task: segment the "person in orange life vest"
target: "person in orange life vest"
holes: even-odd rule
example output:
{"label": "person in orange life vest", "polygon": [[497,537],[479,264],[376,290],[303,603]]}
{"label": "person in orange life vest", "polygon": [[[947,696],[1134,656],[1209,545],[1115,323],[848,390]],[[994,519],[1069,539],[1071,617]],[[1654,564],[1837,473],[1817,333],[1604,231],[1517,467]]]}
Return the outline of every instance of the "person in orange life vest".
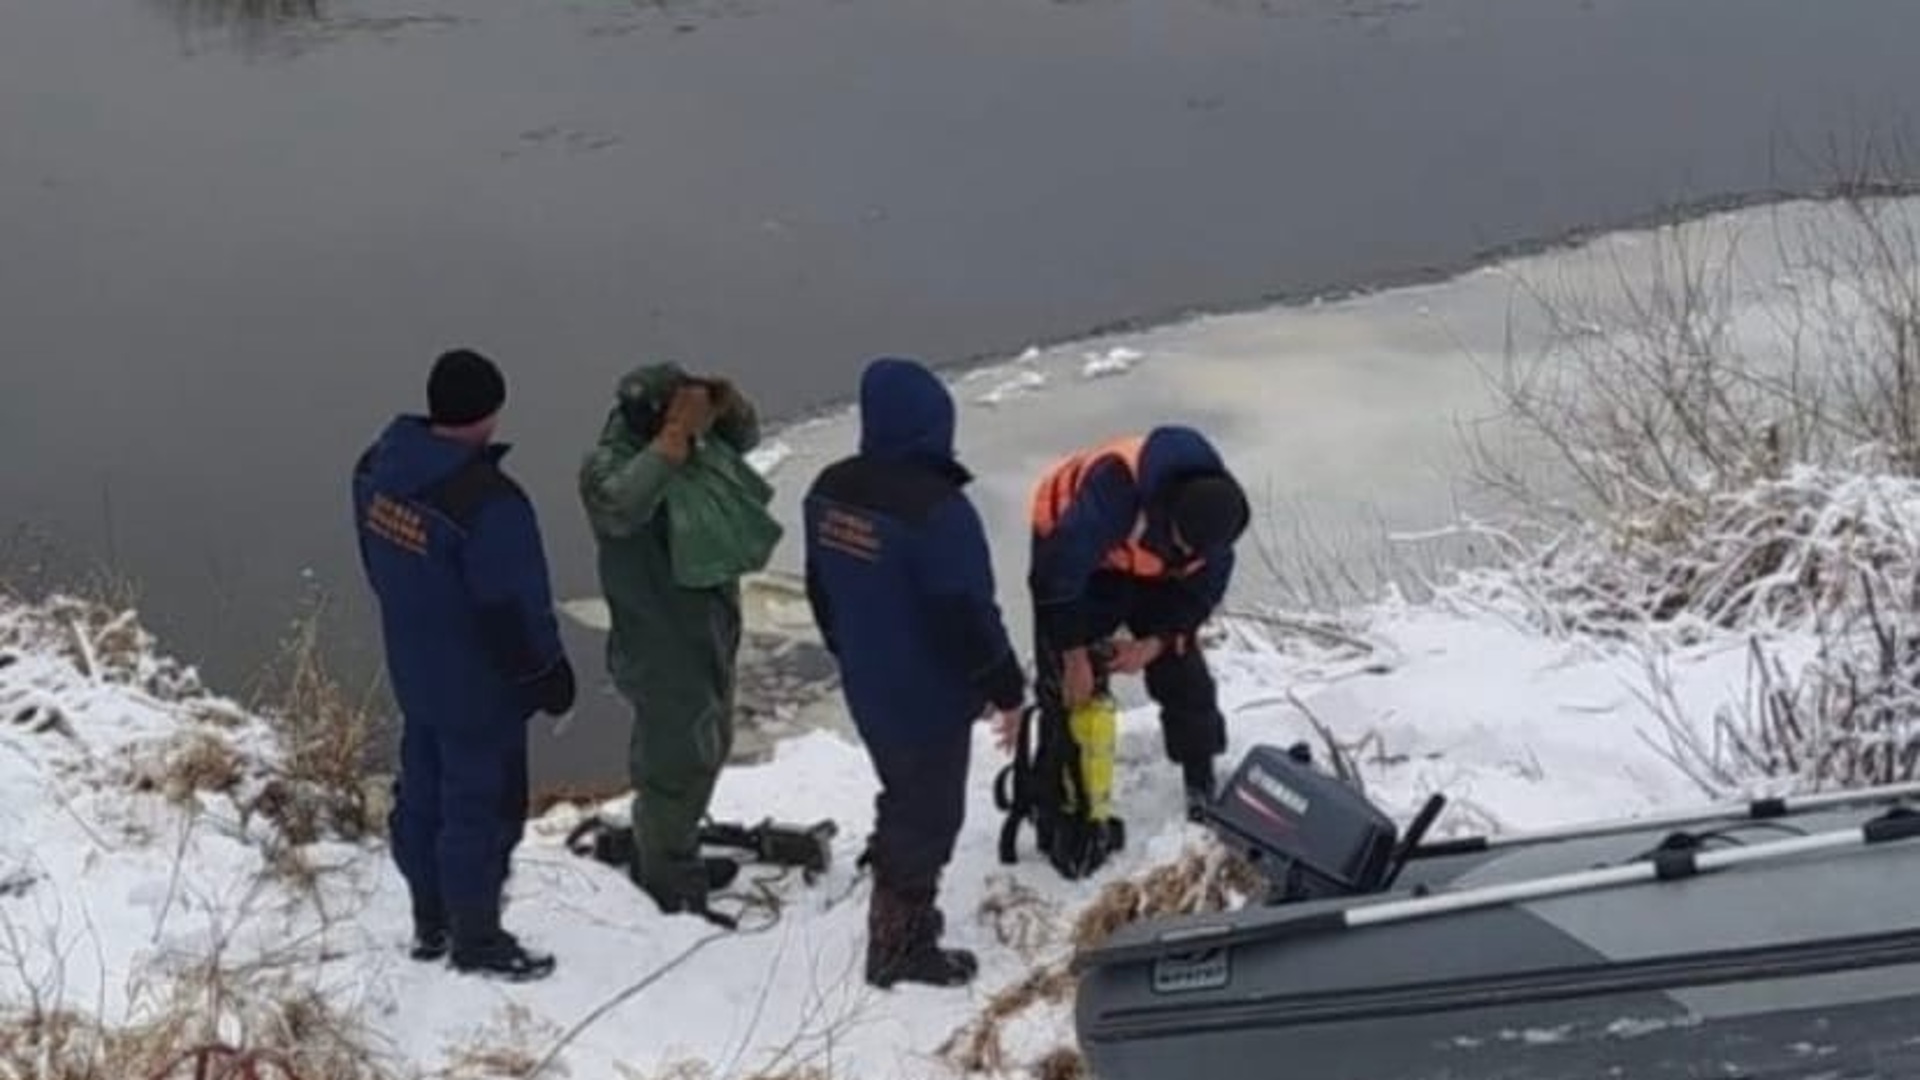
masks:
{"label": "person in orange life vest", "polygon": [[[1118,674],[1144,673],[1147,692],[1159,707],[1166,754],[1181,767],[1190,805],[1214,793],[1214,759],[1225,750],[1225,726],[1211,672],[1195,638],[1198,630],[1224,598],[1234,569],[1234,545],[1249,525],[1250,511],[1244,492],[1211,442],[1191,427],[1168,425],[1069,455],[1044,476],[1033,493],[1030,587],[1034,608],[1036,689],[1042,712],[1057,717],[1053,731],[1064,730],[1064,716],[1091,697],[1097,684],[1090,649],[1126,627],[1132,638],[1114,642],[1109,671]],[[1104,862],[1104,851],[1075,851],[1074,822],[1046,821],[1047,806],[1037,807],[1043,848],[1051,831],[1066,850],[1053,852],[1055,863],[1074,877]]]}

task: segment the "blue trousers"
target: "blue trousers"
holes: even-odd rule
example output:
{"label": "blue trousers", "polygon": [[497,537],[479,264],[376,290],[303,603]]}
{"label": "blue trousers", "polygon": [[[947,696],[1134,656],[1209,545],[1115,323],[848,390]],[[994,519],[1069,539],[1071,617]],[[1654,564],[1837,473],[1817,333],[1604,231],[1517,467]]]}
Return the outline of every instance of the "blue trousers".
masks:
{"label": "blue trousers", "polygon": [[478,723],[438,724],[408,720],[403,727],[396,796],[389,824],[394,859],[411,892],[416,913],[498,910],[514,851],[524,835],[529,793],[527,732],[523,722],[487,718]]}

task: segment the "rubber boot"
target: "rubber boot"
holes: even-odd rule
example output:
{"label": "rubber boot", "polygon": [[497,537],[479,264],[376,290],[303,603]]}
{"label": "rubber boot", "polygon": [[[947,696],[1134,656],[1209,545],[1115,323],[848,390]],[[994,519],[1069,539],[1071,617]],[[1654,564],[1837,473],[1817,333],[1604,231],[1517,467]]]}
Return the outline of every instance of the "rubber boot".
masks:
{"label": "rubber boot", "polygon": [[[874,867],[877,856],[877,838],[869,833],[864,849],[855,864],[857,870],[869,870]],[[944,936],[946,924],[944,913],[938,906],[931,908],[932,932],[936,940]]]}
{"label": "rubber boot", "polygon": [[413,940],[409,954],[413,960],[424,962],[440,960],[447,956],[451,948],[451,933],[446,916],[437,904],[417,900],[413,907]]}
{"label": "rubber boot", "polygon": [[702,860],[706,875],[707,888],[710,893],[722,891],[729,887],[737,878],[742,864],[728,857],[705,856]]}
{"label": "rubber boot", "polygon": [[967,985],[978,972],[978,959],[968,950],[941,948],[938,943],[944,920],[929,894],[909,896],[876,884],[869,907],[869,936],[865,976],[868,983],[883,990],[902,982],[949,988]]}
{"label": "rubber boot", "polygon": [[731,859],[712,857],[666,860],[657,869],[648,865],[646,858],[636,859],[632,869],[632,879],[652,899],[663,914],[694,914],[718,925],[731,929],[738,924],[732,919],[712,911],[709,905],[709,894],[728,886],[738,876],[739,864]]}
{"label": "rubber boot", "polygon": [[539,980],[552,974],[557,965],[553,955],[527,950],[510,934],[500,927],[498,908],[458,910],[451,913],[451,954],[453,967],[458,971],[516,982]]}

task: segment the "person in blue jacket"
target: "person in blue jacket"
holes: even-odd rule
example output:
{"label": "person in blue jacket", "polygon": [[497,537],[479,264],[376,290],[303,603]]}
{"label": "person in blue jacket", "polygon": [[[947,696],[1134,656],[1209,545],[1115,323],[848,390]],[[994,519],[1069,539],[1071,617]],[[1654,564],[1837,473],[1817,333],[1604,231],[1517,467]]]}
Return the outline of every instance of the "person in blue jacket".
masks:
{"label": "person in blue jacket", "polygon": [[[1102,864],[1125,832],[1110,822],[1095,824],[1061,811],[1051,779],[1078,753],[1067,719],[1096,689],[1095,651],[1110,651],[1104,674],[1143,674],[1148,694],[1159,706],[1165,752],[1182,770],[1190,813],[1214,796],[1214,760],[1226,749],[1226,732],[1214,680],[1197,639],[1198,631],[1224,599],[1235,569],[1235,546],[1250,524],[1250,506],[1243,490],[1212,443],[1200,432],[1184,425],[1163,425],[1067,455],[1042,477],[1033,492],[1029,589],[1034,605],[1036,697],[1039,706],[1040,747],[1031,805],[1016,806],[1015,814],[1033,814],[1040,843],[1056,869],[1069,878],[1086,876]],[[1004,834],[1002,857],[1008,857],[1012,835]],[[1130,636],[1113,637],[1124,626]]]}
{"label": "person in blue jacket", "polygon": [[965,950],[941,948],[944,920],[936,904],[939,878],[951,858],[964,817],[973,722],[996,709],[1002,742],[1010,738],[1025,696],[1025,679],[1000,615],[989,551],[980,517],[964,491],[972,476],[954,457],[955,407],[946,387],[924,366],[910,359],[882,358],[868,364],[860,384],[860,450],[820,472],[804,500],[805,578],[813,614],[827,647],[837,660],[848,708],[879,776],[875,829],[868,848],[875,882],[869,912],[866,980],[882,988],[904,981],[941,986],[962,986],[977,974],[977,959]]}
{"label": "person in blue jacket", "polygon": [[502,896],[512,853],[523,834],[528,794],[527,720],[537,711],[559,716],[571,709],[575,693],[574,672],[561,644],[537,518],[531,502],[499,465],[508,448],[491,441],[506,394],[505,380],[493,362],[470,350],[453,350],[437,358],[428,380],[428,415],[398,415],[358,460],[352,477],[355,525],[364,571],[378,602],[389,677],[403,720],[395,803],[390,820],[393,855],[413,899],[415,959],[434,960],[450,955],[454,969],[520,980],[543,978],[556,967],[552,956],[527,950],[500,925]]}

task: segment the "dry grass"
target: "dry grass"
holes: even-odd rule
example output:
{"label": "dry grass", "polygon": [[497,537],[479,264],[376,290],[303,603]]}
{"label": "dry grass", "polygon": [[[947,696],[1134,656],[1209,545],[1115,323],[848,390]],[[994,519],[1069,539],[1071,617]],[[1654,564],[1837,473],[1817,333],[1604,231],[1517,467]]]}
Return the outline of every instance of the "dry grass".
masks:
{"label": "dry grass", "polygon": [[[11,666],[22,653],[59,655],[87,681],[128,688],[174,710],[182,730],[128,766],[123,778],[136,791],[159,793],[182,805],[203,794],[230,796],[239,804],[243,820],[261,817],[275,825],[279,843],[298,847],[331,836],[353,841],[375,833],[384,822],[384,793],[372,788],[366,768],[378,724],[368,700],[351,697],[332,676],[323,658],[319,632],[324,608],[316,603],[300,620],[256,688],[252,710],[208,694],[191,668],[163,656],[136,612],[68,594],[55,594],[38,601],[11,604],[0,622],[0,668]],[[65,712],[50,701],[32,699],[0,716],[0,721],[35,734],[78,736]],[[277,753],[254,753],[242,741],[257,718],[265,721],[279,745]],[[284,879],[297,882],[309,876],[297,858],[280,859],[275,859]]]}
{"label": "dry grass", "polygon": [[1210,843],[1198,850],[1189,850],[1176,860],[1153,868],[1139,878],[1110,883],[1080,915],[1071,936],[1077,952],[1098,947],[1121,928],[1143,919],[1164,916],[1222,911],[1241,906],[1247,897],[1262,893],[1265,882],[1249,863],[1224,847]]}
{"label": "dry grass", "polygon": [[158,655],[155,638],[140,624],[137,608],[88,598],[84,595],[60,593],[14,609],[4,645],[13,648],[48,651],[65,659],[80,675],[94,682],[134,688],[161,702],[178,703],[205,696],[205,688],[195,672],[185,664]]}
{"label": "dry grass", "polygon": [[494,1022],[466,1039],[463,1044],[450,1050],[446,1067],[435,1074],[448,1080],[523,1080],[534,1075],[542,1060],[534,1048],[551,1040],[558,1032],[552,1023],[538,1020],[525,1005],[514,1003],[504,1006]]}
{"label": "dry grass", "polygon": [[990,882],[977,916],[980,922],[991,929],[999,944],[1014,950],[1031,963],[1054,943],[1060,911],[1059,905],[1046,899],[1035,890],[1018,882],[1012,875],[995,875]]}
{"label": "dry grass", "polygon": [[1075,983],[1065,964],[1055,964],[1035,969],[1023,980],[996,993],[976,1018],[949,1038],[938,1051],[939,1055],[966,1074],[1001,1074],[1010,1066],[1003,1036],[1005,1025],[1012,1019],[1037,1006],[1062,1004],[1070,997]]}
{"label": "dry grass", "polygon": [[1887,474],[1888,463],[1868,455],[1844,470],[1797,466],[1774,478],[1692,499],[1673,498],[1648,505],[1640,511],[1532,544],[1510,539],[1511,565],[1493,574],[1469,574],[1457,596],[1508,603],[1542,631],[1618,638],[1652,625],[1666,625],[1694,637],[1707,630],[1762,629],[1812,624],[1866,610],[1874,593],[1896,594],[1920,568],[1920,540],[1909,524],[1920,507],[1920,481]]}
{"label": "dry grass", "polygon": [[[1260,894],[1264,884],[1256,871],[1243,859],[1218,844],[1207,843],[1136,877],[1111,883],[1079,914],[1071,931],[1071,942],[1076,952],[1096,947],[1120,928],[1144,918],[1225,910],[1241,905],[1248,896]],[[995,993],[978,1015],[946,1040],[937,1053],[963,1074],[1003,1075],[1014,1066],[1004,1041],[1007,1023],[1035,1008],[1061,1006],[1070,1001],[1076,984],[1066,961],[1037,966],[1024,979]],[[1057,1049],[1027,1066],[1031,1074],[1047,1080],[1073,1080],[1087,1076],[1077,1051]],[[1029,909],[1033,906],[1014,888],[983,901],[982,919],[998,924],[1007,908]]]}
{"label": "dry grass", "polygon": [[326,663],[322,635],[326,605],[316,594],[298,619],[253,695],[252,710],[268,722],[282,745],[271,782],[253,808],[274,822],[296,843],[310,842],[330,832],[352,842],[375,833],[383,827],[367,784],[368,766],[380,725],[373,685],[358,695],[347,691]]}
{"label": "dry grass", "polygon": [[[126,1004],[118,1015],[108,1014],[105,970],[96,995],[76,994],[70,979],[87,969],[75,953],[89,944],[100,949],[99,933],[89,920],[82,935],[63,927],[62,898],[53,892],[35,906],[0,906],[0,981],[11,988],[0,1005],[0,1080],[169,1080],[180,1077],[316,1080],[386,1080],[391,1076],[360,1013],[325,985],[329,966],[340,959],[335,932],[352,914],[333,917],[316,902],[317,922],[306,918],[308,897],[279,888],[275,873],[207,880],[193,863],[192,835],[202,815],[183,811],[172,873],[153,925],[154,950],[140,952],[125,978]],[[183,802],[199,791],[233,790],[242,784],[238,754],[211,732],[191,731],[171,743],[152,781]],[[37,924],[20,919],[29,910],[39,912]]]}
{"label": "dry grass", "polygon": [[120,1080],[127,1077],[144,1080],[164,1063],[169,1049],[165,1026],[157,1022],[116,1029],[106,1028],[75,1012],[63,1010],[0,1018],[0,1076],[10,1080]]}
{"label": "dry grass", "polygon": [[173,739],[160,763],[158,777],[142,776],[135,783],[143,790],[157,789],[171,801],[183,805],[191,804],[199,793],[229,794],[237,790],[245,776],[246,766],[241,754],[227,741],[207,732],[193,730]]}
{"label": "dry grass", "polygon": [[1037,1080],[1090,1080],[1091,1075],[1083,1057],[1078,1050],[1068,1047],[1060,1047],[1043,1057],[1032,1069]]}
{"label": "dry grass", "polygon": [[171,983],[145,1018],[113,1026],[64,1008],[0,1015],[0,1078],[7,1080],[165,1080],[193,1076],[244,1078],[253,1075],[230,1067],[195,1073],[194,1059],[259,1062],[259,1080],[388,1080],[393,1076],[364,1042],[358,1023],[284,972],[266,978],[259,972],[223,972],[203,968]]}

